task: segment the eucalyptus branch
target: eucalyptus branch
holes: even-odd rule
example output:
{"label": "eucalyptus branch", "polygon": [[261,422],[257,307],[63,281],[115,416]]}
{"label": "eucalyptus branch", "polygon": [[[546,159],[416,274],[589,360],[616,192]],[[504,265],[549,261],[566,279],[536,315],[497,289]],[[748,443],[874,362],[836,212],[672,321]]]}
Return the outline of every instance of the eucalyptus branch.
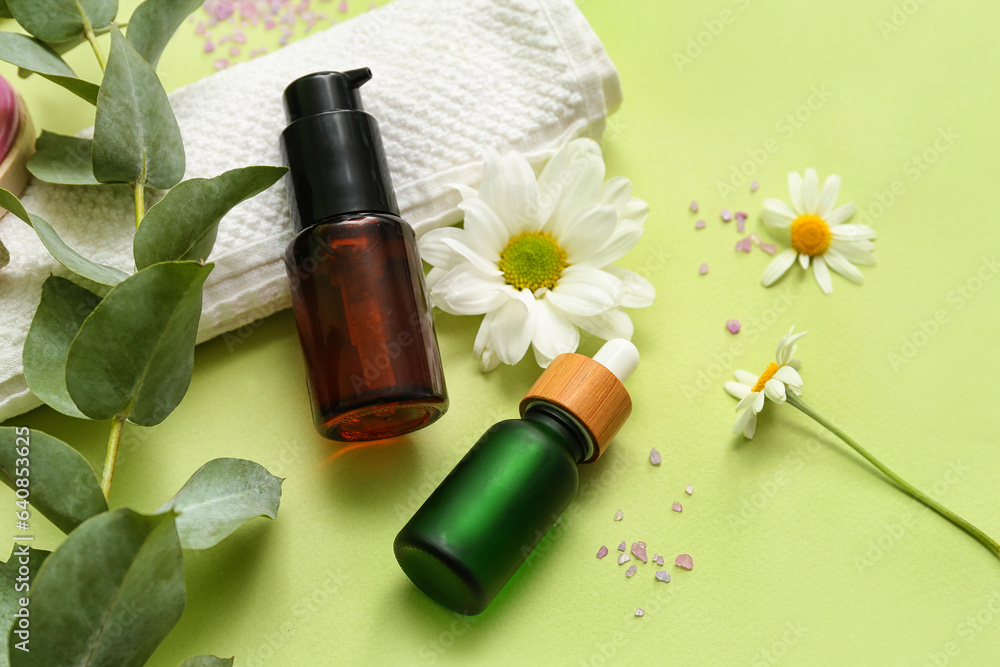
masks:
{"label": "eucalyptus branch", "polygon": [[106,499],[109,498],[120,441],[124,423],[126,418],[121,415],[117,415],[112,418],[112,422],[102,476],[101,483],[101,489]]}
{"label": "eucalyptus branch", "polygon": [[137,230],[145,214],[144,190],[145,188],[145,178],[143,174],[137,182],[133,184],[133,189],[135,209],[135,224]]}
{"label": "eucalyptus branch", "polygon": [[101,68],[102,72],[106,70],[106,59],[101,50],[98,43],[92,25],[81,8],[81,15],[83,19],[85,37],[90,44]]}

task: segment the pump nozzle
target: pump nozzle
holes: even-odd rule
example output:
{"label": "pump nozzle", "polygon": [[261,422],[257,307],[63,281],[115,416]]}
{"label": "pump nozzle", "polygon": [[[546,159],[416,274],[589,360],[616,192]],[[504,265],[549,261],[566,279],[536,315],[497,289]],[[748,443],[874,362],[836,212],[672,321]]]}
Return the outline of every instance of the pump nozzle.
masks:
{"label": "pump nozzle", "polygon": [[362,100],[358,89],[373,77],[370,68],[361,68],[344,72],[317,72],[298,79],[287,87],[284,94],[287,118],[290,123],[300,118],[332,111],[347,110],[363,110]]}

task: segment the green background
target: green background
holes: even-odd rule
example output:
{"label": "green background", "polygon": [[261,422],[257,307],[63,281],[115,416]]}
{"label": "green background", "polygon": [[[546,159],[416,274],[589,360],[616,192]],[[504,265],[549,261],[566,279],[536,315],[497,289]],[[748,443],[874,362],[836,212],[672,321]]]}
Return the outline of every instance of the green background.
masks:
{"label": "green background", "polygon": [[[647,275],[659,289],[655,307],[633,313],[643,364],[630,382],[634,414],[604,458],[581,472],[583,493],[487,612],[474,619],[459,619],[425,599],[405,578],[390,553],[393,536],[428,493],[491,423],[515,415],[518,400],[539,372],[530,361],[482,376],[470,354],[478,319],[437,316],[452,405],[445,420],[398,442],[342,450],[313,433],[293,317],[286,311],[199,347],[191,390],[175,414],[155,429],[126,426],[111,504],[151,512],[206,461],[221,456],[248,457],[287,479],[277,521],[256,520],[212,550],[185,554],[188,601],[183,618],[149,664],[168,667],[195,653],[236,654],[238,665],[523,663],[832,664],[994,664],[1000,648],[1000,564],[974,540],[896,490],[800,413],[768,403],[752,443],[730,435],[735,403],[721,388],[736,367],[760,374],[789,325],[811,332],[800,344],[806,399],[909,479],[994,536],[1000,535],[1000,454],[996,411],[1000,329],[996,161],[1000,146],[997,123],[1000,5],[993,3],[768,0],[689,2],[587,0],[580,5],[620,70],[627,101],[612,119],[604,145],[609,175],[627,175],[652,210],[643,242],[620,263]],[[842,201],[854,201],[877,233],[878,267],[863,268],[868,283],[860,288],[835,275],[831,297],[796,266],[770,290],[758,284],[770,256],[735,252],[736,226],[719,221],[721,207],[750,211],[748,230],[763,233],[759,205],[766,196],[786,197],[786,172],[810,167],[843,175]],[[92,108],[36,76],[19,84],[40,127],[69,133],[92,123]],[[693,555],[693,572],[670,566],[673,582],[657,583],[648,564],[630,581],[613,559],[595,560],[597,548],[644,539],[652,553]],[[99,466],[109,425],[74,421],[41,408],[15,421],[63,437]],[[212,73],[212,61],[186,23],[167,51],[160,68],[169,89]],[[70,59],[86,75],[97,76],[91,54],[80,48]],[[38,523],[39,547],[55,548],[60,534]],[[647,462],[651,446],[665,456],[659,469]],[[729,317],[744,322],[739,336],[725,332]],[[692,198],[703,205],[698,217],[686,210]],[[137,3],[123,0],[121,17]]]}

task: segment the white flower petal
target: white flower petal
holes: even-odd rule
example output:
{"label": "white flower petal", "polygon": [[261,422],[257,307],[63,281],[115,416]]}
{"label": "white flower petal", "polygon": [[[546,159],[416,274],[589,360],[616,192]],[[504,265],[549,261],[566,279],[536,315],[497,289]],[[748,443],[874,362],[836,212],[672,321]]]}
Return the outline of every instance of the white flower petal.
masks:
{"label": "white flower petal", "polygon": [[830,229],[834,239],[850,241],[859,240],[871,240],[876,238],[876,233],[870,227],[860,224],[842,224]]}
{"label": "white flower petal", "polygon": [[795,211],[790,205],[783,201],[775,198],[769,198],[764,200],[762,207],[762,218],[766,225],[778,228],[787,228],[798,216]]}
{"label": "white flower petal", "polygon": [[503,158],[503,175],[505,183],[503,205],[497,212],[513,235],[526,230],[537,230],[540,226],[539,187],[532,167],[522,154],[512,151]]}
{"label": "white flower petal", "polygon": [[631,201],[632,183],[628,178],[622,176],[618,176],[610,179],[603,184],[599,201],[604,204],[607,204],[615,207],[618,215],[622,214],[626,206]]}
{"label": "white flower petal", "polygon": [[808,212],[805,209],[803,201],[803,180],[800,174],[791,171],[788,175],[788,186],[792,207],[798,216]]}
{"label": "white flower petal", "polygon": [[738,411],[745,409],[750,409],[757,398],[759,392],[750,391],[744,396],[736,406],[735,410]]}
{"label": "white flower petal", "polygon": [[486,258],[495,263],[499,260],[499,255],[506,246],[512,234],[497,212],[482,199],[468,199],[461,202],[458,207],[465,212],[465,217],[463,225],[466,236],[458,238],[464,242]]}
{"label": "white flower petal", "polygon": [[620,338],[631,339],[634,332],[633,324],[628,314],[621,308],[612,308],[596,315],[590,316],[582,316],[569,313],[564,313],[575,325],[590,334],[605,340]]}
{"label": "white flower petal", "polygon": [[656,296],[656,289],[649,280],[630,270],[612,265],[603,267],[604,271],[621,280],[621,285],[620,305],[629,308],[640,308],[652,306]]}
{"label": "white flower petal", "polygon": [[803,384],[803,380],[797,371],[792,367],[788,365],[785,365],[780,367],[773,377],[773,378],[782,382],[790,387],[797,388],[802,388]]}
{"label": "white flower petal", "polygon": [[487,146],[483,151],[483,172],[481,184],[478,191],[479,199],[496,212],[503,203],[504,192],[503,169],[503,159],[494,148]]}
{"label": "white flower petal", "polygon": [[806,213],[816,213],[818,208],[819,199],[818,184],[818,176],[815,169],[811,168],[806,170],[803,183],[803,205]]}
{"label": "white flower petal", "polygon": [[747,421],[743,429],[743,434],[745,438],[750,439],[754,438],[757,421],[756,415],[752,415]]}
{"label": "white flower petal", "polygon": [[759,377],[747,371],[743,370],[738,370],[734,372],[734,376],[738,382],[739,382],[752,388],[756,383]]}
{"label": "white flower petal", "polygon": [[864,277],[861,271],[847,260],[847,259],[835,249],[831,248],[825,252],[824,257],[830,268],[849,280],[857,284],[862,284],[864,281]]}
{"label": "white flower petal", "polygon": [[425,277],[425,286],[428,291],[432,290],[439,280],[447,274],[449,270],[447,269],[436,267],[432,267]]}
{"label": "white flower petal", "polygon": [[840,193],[841,183],[841,178],[837,175],[830,175],[825,182],[821,193],[820,193],[817,211],[817,215],[825,220],[832,210]]}
{"label": "white flower petal", "polygon": [[752,407],[754,413],[760,413],[764,406],[765,400],[765,395],[763,391],[759,392],[755,392],[756,396]]}
{"label": "white flower petal", "polygon": [[647,202],[641,199],[632,197],[619,216],[622,221],[631,221],[643,226],[649,215],[649,206]]}
{"label": "white flower petal", "polygon": [[447,186],[458,191],[460,195],[463,199],[471,199],[479,197],[479,193],[476,189],[461,183],[454,183]]}
{"label": "white flower petal", "polygon": [[488,276],[478,271],[470,264],[466,263],[454,268],[436,282],[430,294],[432,302],[446,312],[459,315],[471,315],[487,313],[503,305],[517,294],[499,276]]}
{"label": "white flower petal", "polygon": [[473,350],[475,356],[480,359],[487,346],[491,344],[489,333],[490,327],[497,314],[495,310],[488,313],[484,316],[475,338]]}
{"label": "white flower petal", "polygon": [[501,362],[512,366],[522,359],[530,344],[534,332],[536,317],[536,305],[533,298],[530,302],[532,307],[525,307],[525,302],[519,299],[510,299],[497,310],[496,315],[490,326],[489,335],[497,355]]}
{"label": "white flower petal", "polygon": [[816,256],[813,262],[814,275],[817,282],[825,294],[831,294],[833,289],[832,282],[828,268],[825,261],[822,256]]}
{"label": "white flower petal", "polygon": [[557,239],[561,247],[566,251],[568,264],[575,264],[586,260],[599,252],[611,237],[618,223],[617,212],[614,206],[603,204],[595,204],[579,208],[566,223]]}
{"label": "white flower petal", "polygon": [[582,262],[588,265],[600,268],[606,267],[626,254],[638,243],[644,232],[644,226],[633,221],[621,220],[617,225],[602,249]]}
{"label": "white flower petal", "polygon": [[725,390],[733,397],[741,400],[749,394],[751,388],[744,384],[739,382],[727,381],[725,384]]}
{"label": "white flower petal", "polygon": [[497,267],[496,263],[490,261],[462,242],[451,238],[443,238],[442,243],[473,265],[477,270],[487,276],[501,276],[502,272]]}
{"label": "white flower petal", "polygon": [[860,242],[847,242],[834,239],[831,244],[830,248],[837,251],[853,264],[859,265],[872,266],[876,264],[877,259],[869,250],[864,248]]}
{"label": "white flower petal", "polygon": [[546,197],[556,196],[557,200],[548,219],[541,217],[545,230],[553,232],[559,239],[562,228],[579,208],[599,202],[605,171],[605,167],[600,146],[591,139],[578,139],[569,143],[555,155],[543,171],[540,180],[540,203],[543,216],[549,202]]}
{"label": "white flower petal", "polygon": [[418,240],[418,246],[421,259],[433,266],[448,270],[455,267],[463,261],[462,257],[456,253],[448,246],[441,241],[445,239],[464,239],[465,235],[464,230],[454,227],[443,227],[428,231]]}
{"label": "white flower petal", "polygon": [[744,432],[748,424],[751,420],[756,421],[756,415],[748,408],[741,412],[736,421],[733,428],[733,433],[739,433]]}
{"label": "white flower petal", "polygon": [[[540,356],[550,361],[560,354],[575,351],[579,345],[580,333],[576,326],[559,310],[551,305],[547,299],[543,298],[536,301],[535,306],[537,312],[532,345],[536,352],[536,361]],[[548,367],[546,362],[542,367]]]}
{"label": "white flower petal", "polygon": [[800,253],[798,256],[798,262],[801,267],[805,270],[809,268],[811,256],[805,253]]}
{"label": "white flower petal", "polygon": [[784,402],[786,398],[785,389],[785,385],[780,381],[774,378],[772,378],[765,383],[764,392],[766,397],[776,403],[780,403]]}
{"label": "white flower petal", "polygon": [[826,216],[823,216],[824,220],[831,228],[842,224],[851,218],[856,213],[856,205],[852,202],[840,206],[835,209]]}
{"label": "white flower petal", "polygon": [[762,278],[762,285],[769,286],[782,276],[794,262],[797,254],[794,249],[787,249],[775,256],[766,269]]}
{"label": "white flower petal", "polygon": [[569,314],[588,316],[593,316],[621,304],[623,285],[622,281],[606,271],[583,265],[569,266],[564,270],[557,284],[548,294],[551,303]]}

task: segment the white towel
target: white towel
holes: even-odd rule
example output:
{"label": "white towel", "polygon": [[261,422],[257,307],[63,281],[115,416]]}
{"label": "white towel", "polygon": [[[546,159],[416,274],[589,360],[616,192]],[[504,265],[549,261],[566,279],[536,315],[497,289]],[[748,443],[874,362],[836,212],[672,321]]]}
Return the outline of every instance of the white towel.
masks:
{"label": "white towel", "polygon": [[[476,185],[481,176],[481,151],[484,146],[522,151],[540,162],[573,137],[603,135],[606,116],[622,102],[618,74],[595,34],[572,0],[398,0],[262,58],[233,67],[177,91],[170,96],[187,151],[187,178],[210,177],[241,165],[281,165],[277,139],[285,124],[280,93],[294,79],[315,71],[370,67],[375,78],[361,89],[366,107],[379,121],[402,214],[420,232],[459,220],[456,194],[448,184]],[[282,256],[292,235],[283,183],[237,207],[222,222],[211,260],[216,265],[206,285],[199,337],[202,341],[291,306]],[[11,262],[0,275],[0,422],[41,404],[26,387],[21,361],[22,346],[46,276],[70,274],[53,260],[28,226],[8,214],[0,223],[0,236],[11,252]],[[133,202],[128,188],[58,186],[34,181],[21,197],[28,210],[48,220],[70,246],[94,260],[132,271]]]}

